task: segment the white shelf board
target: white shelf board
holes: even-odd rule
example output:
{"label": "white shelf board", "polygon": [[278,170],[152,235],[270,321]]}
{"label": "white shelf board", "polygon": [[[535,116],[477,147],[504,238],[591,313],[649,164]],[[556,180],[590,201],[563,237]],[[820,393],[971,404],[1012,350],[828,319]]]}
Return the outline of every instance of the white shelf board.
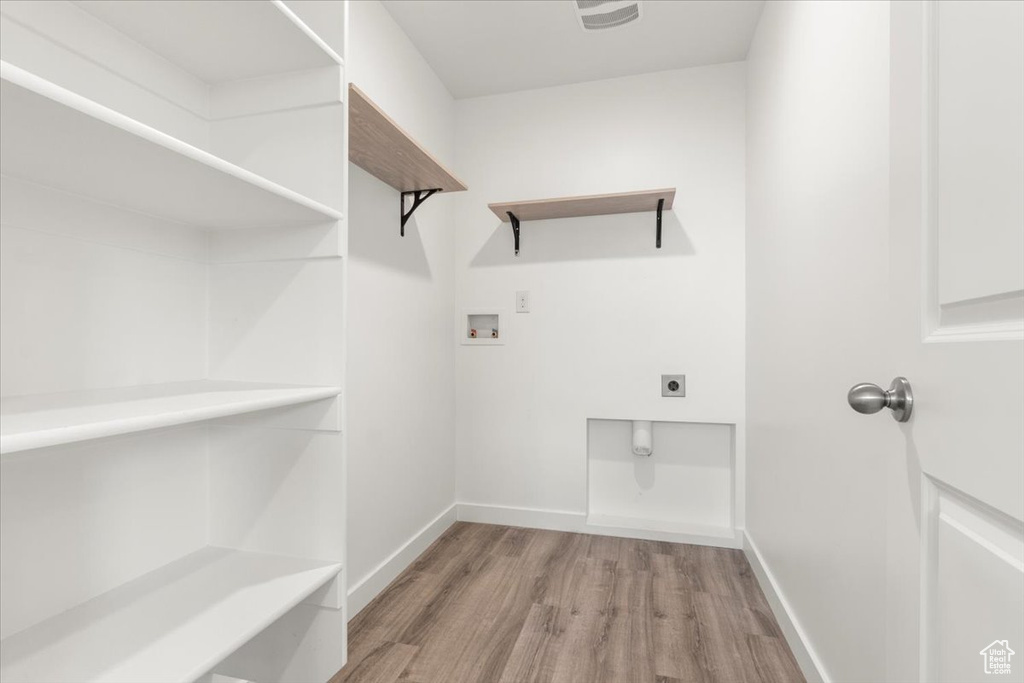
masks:
{"label": "white shelf board", "polygon": [[121,0],[75,0],[76,5],[203,81],[213,84],[341,64],[342,58],[280,1],[240,2],[236,0],[176,0],[172,2],[125,2]]}
{"label": "white shelf board", "polygon": [[0,641],[0,679],[22,683],[95,681],[133,683],[187,682],[197,679],[274,621],[328,583],[342,569],[339,564],[208,546],[43,622]]}
{"label": "white shelf board", "polygon": [[0,455],[9,453],[172,426],[332,398],[340,394],[339,387],[297,386],[207,380],[73,392],[0,398]]}
{"label": "white shelf board", "polygon": [[116,206],[176,222],[211,228],[245,228],[299,226],[342,219],[342,213],[41,78],[7,62],[0,62],[0,131],[0,173]]}

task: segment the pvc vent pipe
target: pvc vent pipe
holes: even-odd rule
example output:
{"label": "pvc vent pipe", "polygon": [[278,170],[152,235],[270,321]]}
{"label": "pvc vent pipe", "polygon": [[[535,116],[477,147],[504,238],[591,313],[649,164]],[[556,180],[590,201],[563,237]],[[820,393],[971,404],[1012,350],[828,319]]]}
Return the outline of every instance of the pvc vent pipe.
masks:
{"label": "pvc vent pipe", "polygon": [[638,456],[650,456],[653,452],[653,426],[651,421],[632,421],[632,452]]}

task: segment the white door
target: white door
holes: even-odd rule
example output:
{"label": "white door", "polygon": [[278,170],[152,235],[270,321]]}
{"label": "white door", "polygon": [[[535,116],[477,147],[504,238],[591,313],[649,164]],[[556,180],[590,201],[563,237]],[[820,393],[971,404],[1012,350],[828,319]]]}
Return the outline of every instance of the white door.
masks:
{"label": "white door", "polygon": [[[891,680],[956,681],[1024,681],[1024,443],[1024,2],[943,0],[939,2],[893,2],[891,12],[891,195],[890,259],[893,318],[889,329],[866,331],[866,335],[883,335],[892,347],[890,372],[909,378],[916,398],[911,421],[897,426],[906,445],[901,461],[891,463],[888,518],[887,671]],[[891,419],[886,412],[865,419]]]}

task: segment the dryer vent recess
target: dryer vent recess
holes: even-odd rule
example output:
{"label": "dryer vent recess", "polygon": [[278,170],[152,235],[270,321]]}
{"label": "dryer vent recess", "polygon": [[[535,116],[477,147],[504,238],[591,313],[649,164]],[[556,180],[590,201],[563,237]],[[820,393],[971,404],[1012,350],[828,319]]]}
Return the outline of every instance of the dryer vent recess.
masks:
{"label": "dryer vent recess", "polygon": [[621,27],[642,19],[642,2],[638,0],[574,0],[574,5],[578,22],[585,33],[598,32]]}

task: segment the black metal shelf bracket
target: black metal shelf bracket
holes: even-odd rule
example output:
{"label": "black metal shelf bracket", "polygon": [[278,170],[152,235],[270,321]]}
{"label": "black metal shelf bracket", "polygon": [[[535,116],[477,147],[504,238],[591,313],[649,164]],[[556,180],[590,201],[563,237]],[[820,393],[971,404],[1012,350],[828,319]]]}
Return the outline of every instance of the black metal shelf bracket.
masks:
{"label": "black metal shelf bracket", "polygon": [[510,211],[505,213],[509,216],[513,231],[514,237],[514,242],[515,256],[519,256],[520,246],[520,220]]}
{"label": "black metal shelf bracket", "polygon": [[660,249],[662,245],[662,215],[664,202],[664,198],[659,198],[657,207],[656,226],[656,248]]}
{"label": "black metal shelf bracket", "polygon": [[[400,202],[401,216],[401,236],[405,236],[405,226],[408,220],[420,205],[428,198],[434,194],[441,191],[440,187],[435,189],[406,191],[401,192]],[[413,197],[413,202],[410,208],[406,212],[406,199],[409,195]]]}

